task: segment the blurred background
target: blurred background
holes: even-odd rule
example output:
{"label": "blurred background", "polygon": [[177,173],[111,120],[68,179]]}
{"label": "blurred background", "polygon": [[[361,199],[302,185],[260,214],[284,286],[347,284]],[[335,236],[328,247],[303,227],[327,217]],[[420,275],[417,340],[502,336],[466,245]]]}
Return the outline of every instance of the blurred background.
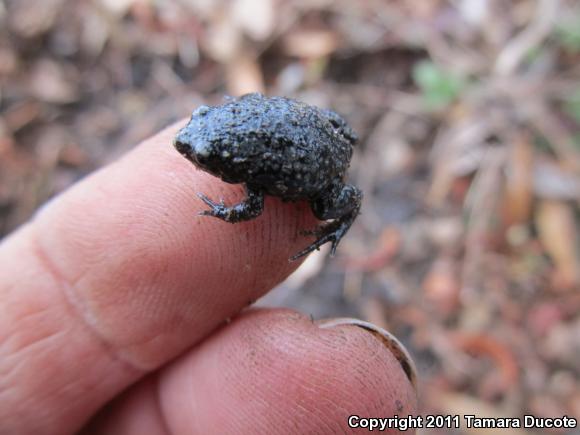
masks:
{"label": "blurred background", "polygon": [[[225,96],[255,91],[292,97],[340,112],[362,137],[352,162],[351,181],[366,192],[362,214],[340,246],[337,258],[329,260],[326,251],[311,256],[299,271],[259,303],[294,307],[314,317],[357,316],[388,328],[407,345],[419,368],[423,412],[514,417],[523,415],[580,417],[580,312],[578,231],[580,188],[580,2],[551,0],[334,0],[42,0],[0,0],[0,237],[27,220],[41,203],[166,125],[189,115],[199,103],[219,104]],[[533,433],[523,429],[505,433]]]}

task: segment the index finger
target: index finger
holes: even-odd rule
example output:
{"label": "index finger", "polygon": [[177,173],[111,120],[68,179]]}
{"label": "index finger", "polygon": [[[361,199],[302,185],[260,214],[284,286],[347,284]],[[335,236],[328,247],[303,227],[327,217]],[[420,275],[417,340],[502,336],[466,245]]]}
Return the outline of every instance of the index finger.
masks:
{"label": "index finger", "polygon": [[309,242],[298,233],[316,223],[306,204],[286,203],[267,197],[264,214],[254,220],[232,225],[213,218],[196,216],[205,206],[196,195],[197,191],[230,203],[237,202],[245,195],[241,186],[228,185],[196,169],[173,149],[171,143],[178,126],[173,126],[142,144],[121,160],[97,172],[45,206],[32,221],[10,237],[0,249],[0,390],[0,428],[21,433],[63,433],[76,429],[101,405],[144,374],[159,367],[199,341],[218,325],[253,301],[291,273],[297,264],[288,262],[288,258]]}

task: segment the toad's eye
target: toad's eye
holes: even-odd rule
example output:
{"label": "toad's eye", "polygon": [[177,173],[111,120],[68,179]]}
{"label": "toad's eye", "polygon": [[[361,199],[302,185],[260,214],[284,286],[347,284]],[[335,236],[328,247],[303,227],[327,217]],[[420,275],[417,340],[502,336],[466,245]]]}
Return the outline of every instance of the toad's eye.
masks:
{"label": "toad's eye", "polygon": [[330,118],[329,117],[329,121],[334,128],[340,130],[342,126],[336,119]]}

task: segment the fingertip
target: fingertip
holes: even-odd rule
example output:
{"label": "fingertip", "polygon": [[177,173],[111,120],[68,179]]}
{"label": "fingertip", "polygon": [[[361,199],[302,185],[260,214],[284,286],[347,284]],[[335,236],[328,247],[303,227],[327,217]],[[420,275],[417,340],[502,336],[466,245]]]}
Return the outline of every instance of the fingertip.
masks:
{"label": "fingertip", "polygon": [[378,339],[395,358],[401,366],[409,382],[412,386],[415,392],[418,393],[417,373],[417,369],[413,359],[408,351],[398,338],[385,329],[373,324],[373,323],[354,318],[332,318],[319,321],[316,323],[322,328],[356,327],[366,331]]}
{"label": "fingertip", "polygon": [[346,327],[321,328],[305,316],[285,310],[252,310],[225,327],[188,355],[174,364],[162,377],[160,397],[166,420],[170,422],[172,430],[178,432],[194,422],[200,430],[218,428],[221,433],[264,433],[274,430],[278,433],[312,433],[317,431],[334,432],[348,431],[348,417],[355,414],[368,417],[402,416],[416,413],[417,405],[415,391],[399,361],[388,348],[372,334],[360,328]]}

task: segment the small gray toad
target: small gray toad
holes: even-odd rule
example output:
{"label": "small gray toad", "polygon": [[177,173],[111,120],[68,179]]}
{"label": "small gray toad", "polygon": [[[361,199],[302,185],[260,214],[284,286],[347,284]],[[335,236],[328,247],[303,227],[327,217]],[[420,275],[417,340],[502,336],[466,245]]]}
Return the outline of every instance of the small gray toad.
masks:
{"label": "small gray toad", "polygon": [[331,255],[335,254],[338,243],[348,230],[357,216],[361,207],[362,191],[344,181],[357,137],[355,133],[337,113],[283,97],[265,97],[257,92],[226,101],[222,106],[202,106],[195,110],[187,126],[180,130],[174,141],[174,145],[179,152],[201,169],[229,183],[245,183],[247,197],[238,204],[227,206],[221,200],[218,204],[199,192],[198,195],[210,208],[200,214],[216,217],[231,223],[254,219],[262,213],[264,204],[264,195],[278,196],[285,201],[308,200],[314,214],[318,219],[333,221],[304,234],[315,234],[317,240],[289,259],[295,260],[311,252],[327,242],[332,242]]}

